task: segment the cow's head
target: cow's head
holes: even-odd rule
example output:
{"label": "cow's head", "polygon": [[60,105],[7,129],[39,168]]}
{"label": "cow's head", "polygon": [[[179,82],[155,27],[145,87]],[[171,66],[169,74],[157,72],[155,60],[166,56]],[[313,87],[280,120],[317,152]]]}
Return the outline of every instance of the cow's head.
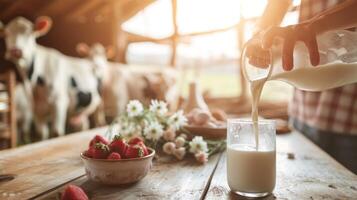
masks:
{"label": "cow's head", "polygon": [[52,24],[51,18],[42,16],[36,19],[35,24],[25,18],[21,17],[17,17],[9,22],[6,26],[0,26],[0,36],[5,38],[6,50],[5,58],[13,62],[18,66],[23,67],[28,67],[31,63],[34,55],[36,44],[36,38],[46,34],[49,30]]}
{"label": "cow's head", "polygon": [[95,68],[95,74],[99,77],[103,78],[107,69],[108,65],[108,59],[114,57],[114,52],[113,48],[109,47],[105,48],[102,44],[98,43],[93,44],[90,48],[86,43],[81,43],[77,44],[76,50],[79,55],[83,57],[85,57],[93,61]]}

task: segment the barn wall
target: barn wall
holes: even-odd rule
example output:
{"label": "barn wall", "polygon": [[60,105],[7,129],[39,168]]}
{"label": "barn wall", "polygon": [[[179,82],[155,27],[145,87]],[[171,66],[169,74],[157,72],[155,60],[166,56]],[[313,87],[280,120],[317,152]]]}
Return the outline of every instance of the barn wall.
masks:
{"label": "barn wall", "polygon": [[[53,19],[53,24],[51,30],[45,35],[38,39],[38,43],[45,46],[49,47],[54,48],[67,55],[72,56],[79,56],[76,52],[75,48],[78,43],[83,42],[90,44],[98,42],[102,43],[106,46],[111,45],[115,46],[115,41],[117,40],[116,27],[114,26],[112,21],[103,21],[99,23],[91,21],[84,23],[62,19]],[[4,59],[5,47],[4,40],[0,37],[0,73],[9,66],[13,66],[12,63],[8,62]],[[35,21],[36,17],[27,15],[21,15],[32,21]],[[11,20],[3,20],[5,25]]]}

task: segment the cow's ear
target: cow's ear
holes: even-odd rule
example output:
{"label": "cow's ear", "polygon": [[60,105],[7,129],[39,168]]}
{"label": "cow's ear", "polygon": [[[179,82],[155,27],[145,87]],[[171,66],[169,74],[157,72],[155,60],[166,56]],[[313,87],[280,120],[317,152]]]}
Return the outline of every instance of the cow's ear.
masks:
{"label": "cow's ear", "polygon": [[113,59],[115,56],[115,48],[111,45],[110,45],[105,48],[106,50],[106,55],[107,59]]}
{"label": "cow's ear", "polygon": [[39,37],[42,36],[48,33],[48,32],[52,26],[52,22],[51,18],[50,18],[46,16],[41,16],[36,19],[35,25],[34,32],[38,38]]}
{"label": "cow's ear", "polygon": [[4,37],[5,33],[4,35],[4,28],[5,28],[2,22],[0,20],[0,38]]}
{"label": "cow's ear", "polygon": [[90,49],[88,45],[85,43],[78,43],[76,47],[76,50],[79,55],[83,57],[87,57],[89,54]]}

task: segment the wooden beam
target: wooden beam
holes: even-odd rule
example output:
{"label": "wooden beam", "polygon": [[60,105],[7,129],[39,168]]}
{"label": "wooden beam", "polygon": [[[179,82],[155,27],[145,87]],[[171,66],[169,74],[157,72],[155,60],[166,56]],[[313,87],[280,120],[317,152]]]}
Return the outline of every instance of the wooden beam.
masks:
{"label": "wooden beam", "polygon": [[[67,20],[77,21],[78,17],[86,17],[88,13],[92,12],[96,12],[95,11],[97,7],[103,4],[107,4],[107,1],[97,0],[85,0],[87,1],[83,1],[83,3],[77,6],[77,8],[70,12],[66,17]],[[111,0],[110,2],[112,2]]]}
{"label": "wooden beam", "polygon": [[146,42],[151,42],[161,44],[171,44],[171,36],[159,39],[150,37],[137,34],[132,33],[125,31],[124,31],[127,36],[128,40],[129,43]]}
{"label": "wooden beam", "polygon": [[179,36],[180,38],[189,37],[194,37],[199,36],[208,35],[216,33],[224,32],[229,30],[237,28],[237,26],[240,24],[234,24],[234,25],[218,29],[211,30],[199,32],[190,33],[186,34],[180,34]]}
{"label": "wooden beam", "polygon": [[145,8],[152,3],[156,1],[154,0],[124,0],[122,1],[124,2],[118,1],[122,3],[118,3],[116,8],[118,9],[120,13],[120,18],[122,24],[134,16]]}
{"label": "wooden beam", "polygon": [[53,1],[48,1],[47,6],[45,6],[37,11],[35,12],[39,15],[48,15],[52,17],[57,17],[57,16],[66,14],[68,9],[69,9],[81,2],[82,1],[74,0],[51,0]]}
{"label": "wooden beam", "polygon": [[12,15],[20,10],[23,10],[24,6],[26,6],[27,3],[31,3],[28,1],[25,0],[21,1],[14,1],[5,9],[0,14],[0,19],[10,20],[8,19],[11,18]]}

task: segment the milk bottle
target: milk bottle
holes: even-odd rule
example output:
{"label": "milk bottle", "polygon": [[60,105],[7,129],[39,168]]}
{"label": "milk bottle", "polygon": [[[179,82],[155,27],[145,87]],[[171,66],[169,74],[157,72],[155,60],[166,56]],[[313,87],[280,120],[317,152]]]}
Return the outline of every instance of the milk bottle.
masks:
{"label": "milk bottle", "polygon": [[270,50],[271,58],[271,65],[265,69],[258,68],[250,65],[245,57],[245,48],[242,53],[241,65],[245,78],[249,80],[252,97],[252,118],[250,122],[252,127],[249,133],[251,137],[254,136],[254,142],[238,141],[243,139],[239,136],[236,142],[231,142],[234,141],[235,132],[242,132],[229,129],[232,126],[228,120],[227,139],[227,177],[228,183],[232,191],[242,195],[254,197],[263,196],[272,192],[275,185],[276,158],[275,147],[275,140],[273,145],[267,145],[267,133],[272,131],[260,129],[262,120],[258,120],[258,105],[263,88],[266,81],[274,80],[278,80],[286,82],[300,89],[310,91],[321,91],[357,82],[357,33],[341,30],[325,33],[317,38],[320,56],[320,65],[316,67],[311,66],[308,52],[305,46],[301,43],[297,43],[294,50],[294,69],[290,71],[283,71],[281,59],[281,47],[273,48]]}
{"label": "milk bottle", "polygon": [[[241,65],[245,78],[250,81],[252,100],[252,118],[253,122],[256,122],[258,118],[258,104],[262,90],[266,81],[277,80],[286,82],[297,88],[308,91],[321,91],[330,89],[357,82],[357,33],[343,30],[338,30],[325,33],[317,37],[320,57],[320,65],[316,67],[311,66],[308,51],[302,42],[298,42],[296,45],[294,51],[294,69],[290,71],[283,71],[282,66],[281,53],[282,47],[278,46],[270,50],[271,58],[271,64],[267,69],[258,68],[249,64],[245,55],[245,49],[242,53],[242,61]],[[255,127],[254,132],[256,139],[256,147],[259,147],[259,135]]]}

